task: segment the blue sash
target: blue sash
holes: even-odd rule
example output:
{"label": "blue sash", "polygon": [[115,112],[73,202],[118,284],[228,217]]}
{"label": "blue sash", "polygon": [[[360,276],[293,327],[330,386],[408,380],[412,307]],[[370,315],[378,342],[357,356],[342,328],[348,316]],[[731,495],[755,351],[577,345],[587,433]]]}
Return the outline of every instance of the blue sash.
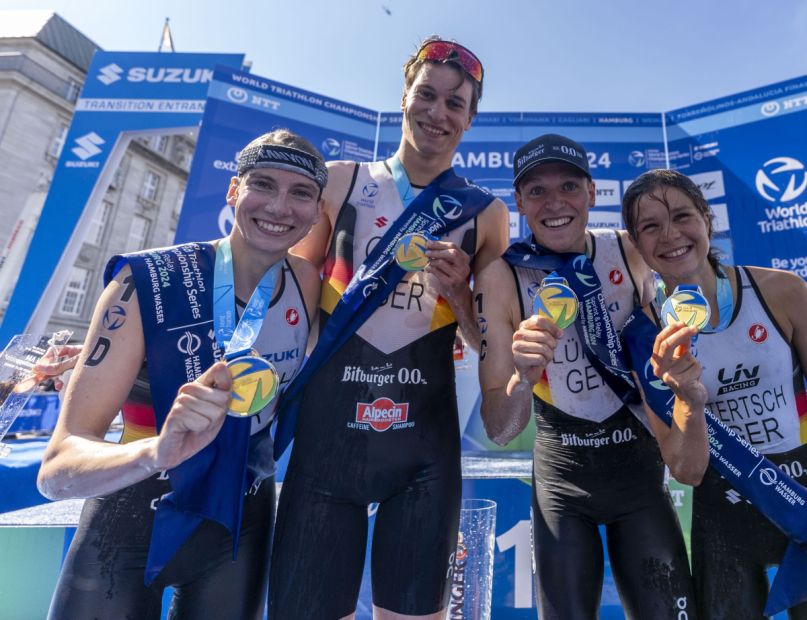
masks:
{"label": "blue sash", "polygon": [[[807,599],[807,490],[761,454],[720,420],[707,408],[705,412],[709,437],[709,453],[710,465],[767,518],[791,539],[779,567],[764,610],[765,615],[774,615]],[[643,388],[647,404],[667,425],[671,425],[674,394],[653,373],[650,362],[655,338],[659,330],[640,308],[636,308],[621,331],[634,368]]]}
{"label": "blue sash", "polygon": [[637,404],[641,401],[632,379],[618,334],[605,304],[601,282],[590,259],[583,254],[571,253],[555,253],[541,246],[530,235],[523,240],[511,245],[501,257],[512,266],[550,272],[564,278],[577,297],[580,305],[575,325],[585,356],[604,381],[625,404]]}
{"label": "blue sash", "polygon": [[[395,245],[402,236],[414,232],[425,232],[434,236],[439,236],[457,228],[480,213],[494,199],[490,194],[454,173],[452,168],[439,175],[411,201],[356,271],[320,334],[317,344],[298,375],[287,388],[278,417],[278,425],[275,438],[275,459],[279,459],[292,440],[300,407],[304,386],[343,344],[348,340],[391,293],[406,273],[394,260]],[[395,181],[401,191],[400,176]],[[401,200],[406,200],[407,193],[402,193]]]}
{"label": "blue sash", "polygon": [[[151,394],[158,433],[161,428],[181,385],[194,380],[212,365],[221,354],[213,336],[213,281],[215,250],[210,243],[192,243],[178,246],[113,257],[107,265],[104,278],[107,284],[126,263],[130,265],[136,287],[143,328]],[[145,575],[145,585],[150,584],[186,540],[205,519],[216,521],[228,529],[233,536],[233,556],[237,549],[244,495],[250,482],[245,474],[250,437],[250,422],[228,416],[214,441],[198,453],[168,473],[172,491],[159,501],[155,516]]]}

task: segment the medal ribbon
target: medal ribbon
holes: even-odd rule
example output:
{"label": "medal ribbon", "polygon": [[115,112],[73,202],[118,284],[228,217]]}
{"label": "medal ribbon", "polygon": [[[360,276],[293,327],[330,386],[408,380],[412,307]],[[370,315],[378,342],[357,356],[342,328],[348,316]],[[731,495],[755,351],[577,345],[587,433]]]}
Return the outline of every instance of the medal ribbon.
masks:
{"label": "medal ribbon", "polygon": [[237,319],[235,299],[232,252],[229,238],[224,238],[219,243],[216,253],[214,276],[214,324],[217,343],[224,351],[227,360],[251,353],[251,349],[261,330],[266,313],[277,286],[278,277],[284,261],[280,259],[265,272],[251,296],[242,316],[233,329],[233,325]]}
{"label": "medal ribbon", "polygon": [[[111,258],[107,266],[104,277],[107,284],[125,264],[130,264],[137,292],[145,343],[147,364],[152,370],[149,379],[157,430],[161,429],[181,385],[199,375],[215,362],[214,345],[210,337],[211,324],[216,326],[214,288],[217,250],[209,243],[193,243]],[[231,532],[234,560],[239,538],[244,495],[252,480],[246,468],[250,438],[250,423],[228,416],[216,438],[200,452],[168,472],[172,491],[157,504],[144,578],[146,585],[151,583],[179,549],[205,519],[220,523]],[[185,275],[198,291],[194,306],[187,297]],[[267,291],[260,296],[272,298]]]}
{"label": "medal ribbon", "polygon": [[604,381],[625,404],[638,404],[640,400],[623,353],[622,344],[605,303],[601,282],[590,259],[582,253],[555,253],[537,243],[530,234],[525,239],[510,246],[501,258],[513,266],[545,271],[554,271],[556,275],[565,278],[569,286],[578,298],[580,305],[575,325],[587,359],[598,372]]}
{"label": "medal ribbon", "polygon": [[439,236],[457,228],[480,213],[494,199],[490,194],[454,173],[453,168],[444,171],[416,196],[400,162],[395,156],[390,162],[391,172],[404,207],[403,211],[357,269],[320,334],[317,344],[299,373],[287,388],[278,416],[278,426],[275,438],[275,459],[279,459],[293,438],[304,387],[311,378],[388,297],[406,273],[393,259],[397,243],[404,235],[416,232]]}
{"label": "medal ribbon", "polygon": [[[791,539],[771,588],[764,613],[768,617],[807,600],[807,490],[749,444],[706,408],[705,413],[709,438],[709,465],[722,476],[758,510]],[[666,425],[671,426],[674,396],[671,390],[654,376],[650,362],[655,338],[659,330],[641,309],[637,308],[629,318],[622,331],[632,364],[642,386],[647,404]]]}

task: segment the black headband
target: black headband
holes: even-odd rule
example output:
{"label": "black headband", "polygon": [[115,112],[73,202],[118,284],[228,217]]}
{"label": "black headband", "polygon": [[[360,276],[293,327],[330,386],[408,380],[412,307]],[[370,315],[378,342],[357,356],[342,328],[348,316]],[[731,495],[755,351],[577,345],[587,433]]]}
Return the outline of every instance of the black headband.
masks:
{"label": "black headband", "polygon": [[241,151],[238,157],[237,172],[238,176],[242,176],[251,169],[262,168],[276,168],[286,170],[300,174],[316,182],[321,190],[326,186],[328,177],[327,169],[323,161],[307,152],[290,147],[272,144],[249,146]]}

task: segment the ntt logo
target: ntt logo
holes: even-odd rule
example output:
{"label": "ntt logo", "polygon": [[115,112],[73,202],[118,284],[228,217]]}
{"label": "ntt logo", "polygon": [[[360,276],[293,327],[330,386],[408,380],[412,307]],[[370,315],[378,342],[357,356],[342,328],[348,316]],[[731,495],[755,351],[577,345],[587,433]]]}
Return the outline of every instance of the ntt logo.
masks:
{"label": "ntt logo", "polygon": [[109,85],[120,80],[123,69],[116,64],[112,63],[100,69],[97,79],[106,85]]}
{"label": "ntt logo", "polygon": [[84,161],[100,153],[101,149],[98,147],[106,142],[99,135],[94,132],[89,133],[76,139],[75,142],[77,146],[71,149],[71,152]]}

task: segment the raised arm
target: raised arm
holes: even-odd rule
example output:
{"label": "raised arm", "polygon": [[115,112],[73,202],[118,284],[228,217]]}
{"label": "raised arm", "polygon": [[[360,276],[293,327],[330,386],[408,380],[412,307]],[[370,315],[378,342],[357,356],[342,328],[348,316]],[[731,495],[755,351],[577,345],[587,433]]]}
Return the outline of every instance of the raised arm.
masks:
{"label": "raised arm", "polygon": [[[52,437],[44,456],[38,479],[38,489],[47,497],[54,499],[103,495],[136,483],[163,469],[170,469],[200,450],[214,438],[223,422],[230,393],[230,375],[223,363],[216,364],[196,381],[182,386],[159,436],[122,444],[106,442],[104,438],[110,424],[126,399],[144,359],[144,342],[137,297],[130,269],[126,266],[105,289],[95,309],[84,348],[66,390],[61,412]],[[116,319],[113,323],[104,319],[113,310]]]}
{"label": "raised arm", "polygon": [[697,333],[697,329],[681,323],[675,323],[663,329],[656,338],[651,362],[655,375],[671,389],[675,396],[672,425],[668,427],[649,407],[645,407],[663,458],[674,478],[682,483],[696,486],[701,482],[709,462],[708,439],[704,410],[708,397],[706,388],[700,380],[702,368],[690,351],[692,339]]}
{"label": "raised arm", "polygon": [[518,435],[528,424],[532,410],[532,388],[540,379],[563,332],[543,317],[531,317],[522,322],[514,277],[504,261],[497,260],[481,271],[476,280],[474,307],[478,321],[484,330],[479,359],[479,375],[482,394],[481,413],[487,436],[499,445],[505,445]]}

